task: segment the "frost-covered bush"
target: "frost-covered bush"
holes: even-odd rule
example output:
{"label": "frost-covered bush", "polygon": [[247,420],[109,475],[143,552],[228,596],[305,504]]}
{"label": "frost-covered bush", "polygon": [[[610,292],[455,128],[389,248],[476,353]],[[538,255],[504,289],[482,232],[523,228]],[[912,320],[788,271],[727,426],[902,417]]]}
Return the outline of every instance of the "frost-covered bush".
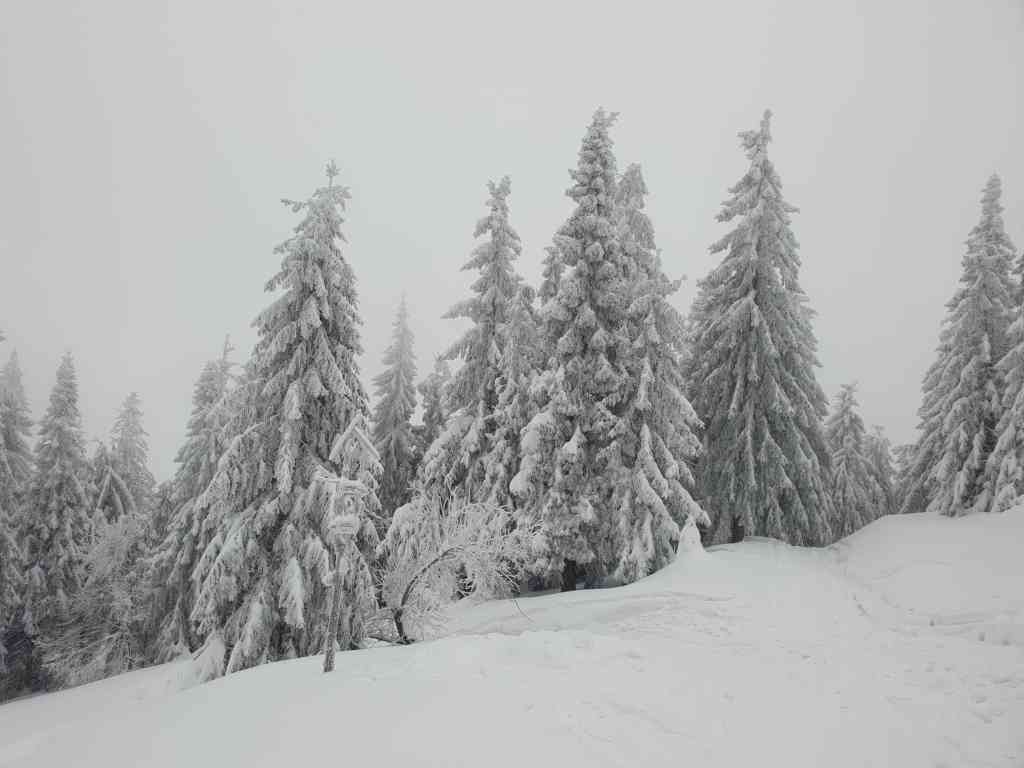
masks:
{"label": "frost-covered bush", "polygon": [[397,510],[388,533],[380,547],[380,554],[388,558],[383,580],[383,598],[399,642],[406,644],[438,627],[445,605],[461,596],[492,598],[510,595],[529,553],[533,529],[515,525],[512,514],[505,508],[487,503],[441,503],[436,497],[422,495]]}

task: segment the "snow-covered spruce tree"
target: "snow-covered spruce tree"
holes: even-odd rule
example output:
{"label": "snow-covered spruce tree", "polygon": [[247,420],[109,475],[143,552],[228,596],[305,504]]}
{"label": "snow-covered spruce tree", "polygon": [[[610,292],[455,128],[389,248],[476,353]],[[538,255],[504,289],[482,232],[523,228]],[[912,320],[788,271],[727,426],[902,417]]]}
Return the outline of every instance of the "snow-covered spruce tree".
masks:
{"label": "snow-covered spruce tree", "polygon": [[[282,256],[281,267],[266,289],[281,292],[255,322],[259,335],[244,391],[249,394],[242,410],[245,416],[218,462],[217,473],[196,504],[209,515],[204,525],[214,533],[191,574],[197,590],[191,617],[206,646],[201,658],[212,674],[235,671],[280,658],[317,653],[324,647],[329,616],[328,594],[332,583],[324,488],[317,478],[338,472],[342,477],[361,481],[370,489],[357,539],[358,551],[371,558],[378,541],[374,521],[380,515],[375,468],[331,461],[332,444],[356,416],[368,417],[367,401],[355,359],[360,352],[355,276],[341,251],[343,212],[348,190],[333,183],[338,169],[332,162],[327,167],[328,183],[303,202],[285,201],[302,218],[291,237],[276,249]],[[346,605],[355,617],[345,625],[344,648],[359,642],[359,615],[376,610],[373,584],[363,558],[345,558]]]}
{"label": "snow-covered spruce tree", "polygon": [[24,519],[23,538],[27,569],[24,624],[29,634],[45,633],[66,614],[69,599],[80,588],[83,558],[89,544],[90,518],[90,501],[85,484],[86,462],[78,400],[77,379],[71,354],[65,354],[61,361],[47,411],[39,425],[39,438],[36,448],[36,472],[28,497],[29,508]]}
{"label": "snow-covered spruce tree", "polygon": [[515,507],[515,499],[510,490],[510,482],[518,471],[521,452],[521,434],[536,412],[535,402],[531,395],[531,384],[543,364],[543,350],[538,344],[540,325],[534,306],[534,290],[522,284],[510,304],[507,319],[500,332],[502,354],[498,364],[498,375],[495,382],[496,402],[493,414],[493,431],[489,438],[483,463],[485,475],[478,498],[491,504],[509,507]]}
{"label": "snow-covered spruce tree", "polygon": [[895,472],[893,464],[893,454],[891,444],[881,427],[876,425],[866,436],[866,452],[873,481],[873,493],[874,499],[873,506],[876,518],[895,513]]}
{"label": "snow-covered spruce tree", "polygon": [[681,527],[690,518],[707,525],[707,516],[690,495],[695,483],[688,462],[697,460],[701,445],[695,433],[701,425],[684,392],[685,386],[680,362],[684,320],[668,299],[678,288],[680,282],[669,280],[663,272],[654,237],[654,227],[645,210],[646,185],[639,164],[631,164],[617,185],[615,222],[629,280],[628,330],[632,343],[628,364],[630,390],[622,416],[622,431],[618,441],[622,465],[629,480],[620,484],[616,497],[615,529],[611,538],[616,581],[631,582],[655,571],[673,561]]}
{"label": "snow-covered spruce tree", "polygon": [[234,351],[230,338],[226,338],[219,357],[206,362],[194,386],[191,412],[186,427],[186,439],[176,455],[175,489],[178,499],[196,498],[204,491],[213,479],[219,458],[224,448],[224,429],[240,408],[241,400],[229,397],[240,382],[232,355]]}
{"label": "snow-covered spruce tree", "polygon": [[450,367],[447,360],[440,356],[435,359],[433,371],[417,386],[423,408],[422,423],[414,426],[413,431],[416,441],[418,458],[422,457],[440,434],[449,415],[449,409],[447,405],[447,392],[451,376]]}
{"label": "snow-covered spruce tree", "polygon": [[10,361],[0,375],[0,673],[7,673],[5,640],[9,626],[14,622],[23,587],[23,560],[21,548],[17,541],[21,506],[31,473],[32,463],[28,441],[31,424],[16,355],[12,354]]}
{"label": "snow-covered spruce tree", "polygon": [[964,514],[976,508],[988,508],[992,489],[986,486],[985,466],[997,440],[996,430],[1002,411],[1003,384],[996,364],[1008,350],[1008,330],[1014,314],[1017,291],[1010,274],[1015,251],[1003,227],[1000,179],[994,174],[983,189],[981,219],[968,236],[960,286],[948,304],[935,360],[925,377],[914,476],[913,497],[926,497],[928,510],[950,516]]}
{"label": "snow-covered spruce tree", "polygon": [[989,512],[1001,512],[1015,505],[1024,492],[1024,305],[1017,309],[1017,316],[1008,332],[1010,349],[996,365],[1005,385],[1002,402],[1002,412],[995,431],[997,436],[996,445],[986,461],[983,491],[975,504],[975,510]]}
{"label": "snow-covered spruce tree", "polygon": [[190,616],[194,600],[195,586],[191,579],[194,566],[213,536],[212,526],[206,525],[205,510],[200,510],[196,502],[215,475],[233,419],[239,422],[236,432],[241,431],[249,423],[240,406],[245,402],[245,388],[233,389],[236,380],[230,342],[226,340],[220,358],[206,363],[194,386],[191,412],[186,429],[186,439],[176,455],[177,468],[172,484],[171,509],[164,537],[156,546],[150,561],[150,581],[154,596],[154,612],[160,622],[154,655],[158,661],[165,661],[198,648],[191,626]]}
{"label": "snow-covered spruce tree", "polygon": [[920,433],[916,444],[900,446],[897,452],[898,465],[897,482],[900,514],[922,513],[927,509],[933,486],[932,470],[937,460],[942,434],[943,414],[937,409],[941,398],[938,381],[942,373],[945,354],[940,353],[939,358],[930,366],[925,375],[923,385],[923,401],[918,411],[920,420],[918,428]]}
{"label": "snow-covered spruce tree", "polygon": [[475,247],[463,270],[475,270],[480,274],[472,286],[473,295],[452,307],[443,317],[453,319],[466,318],[473,324],[447,352],[445,357],[450,360],[461,360],[462,364],[453,377],[448,392],[448,404],[452,412],[445,429],[427,452],[421,465],[420,480],[425,492],[443,495],[453,493],[468,500],[478,500],[481,494],[485,473],[481,460],[494,428],[492,415],[497,402],[496,384],[502,353],[502,329],[508,321],[512,301],[521,282],[512,265],[521,253],[520,238],[509,222],[508,197],[512,186],[507,175],[499,183],[489,182],[488,214],[479,220],[474,231],[474,238],[487,237]]}
{"label": "snow-covered spruce tree", "polygon": [[530,568],[540,575],[562,574],[562,589],[575,589],[579,566],[585,566],[590,583],[606,575],[613,566],[602,558],[607,550],[602,544],[613,521],[615,489],[621,480],[618,439],[623,429],[621,411],[628,396],[631,343],[628,332],[628,279],[614,221],[615,209],[616,164],[609,130],[616,116],[598,109],[583,139],[576,170],[569,172],[574,184],[567,192],[577,207],[555,237],[565,268],[556,293],[541,309],[547,346],[552,350],[551,373],[539,381],[545,403],[524,431],[521,468],[510,484],[527,517],[540,523],[538,554]]}
{"label": "snow-covered spruce tree", "polygon": [[135,506],[140,512],[148,509],[149,504],[155,485],[155,481],[148,467],[148,435],[142,424],[141,400],[136,392],[131,392],[125,400],[116,418],[111,434],[111,457],[118,474],[124,481],[132,497]]}
{"label": "snow-covered spruce tree", "polygon": [[6,454],[13,484],[13,492],[17,505],[22,502],[33,474],[33,461],[31,445],[32,435],[32,424],[31,413],[23,383],[22,373],[16,351],[12,353],[8,362],[0,373],[0,437],[0,441]]}
{"label": "snow-covered spruce tree", "polygon": [[6,659],[7,654],[4,638],[8,625],[13,621],[20,599],[23,582],[23,560],[21,550],[16,541],[14,487],[10,464],[4,446],[0,442],[0,673],[7,672]]}
{"label": "snow-covered spruce tree", "polygon": [[14,621],[23,587],[23,559],[21,549],[17,544],[13,510],[13,501],[9,490],[10,475],[3,447],[0,445],[0,675],[7,672],[7,651],[5,640],[8,626]]}
{"label": "snow-covered spruce tree", "polygon": [[739,134],[751,166],[731,191],[717,220],[736,223],[733,229],[710,249],[712,253],[726,253],[720,265],[701,281],[694,314],[696,325],[689,380],[692,386],[692,401],[705,427],[698,479],[703,504],[712,517],[712,540],[719,542],[754,535],[775,537],[794,544],[821,545],[830,542],[829,452],[821,429],[828,403],[815,377],[816,342],[811,323],[813,313],[798,280],[800,261],[789,219],[796,209],[783,199],[781,180],[768,156],[770,111],[766,111],[759,129]]}
{"label": "snow-covered spruce tree", "polygon": [[379,494],[385,517],[389,519],[394,510],[409,500],[415,468],[416,451],[412,433],[411,418],[416,406],[415,378],[416,374],[413,334],[409,327],[406,301],[403,295],[393,327],[392,343],[385,352],[383,363],[386,369],[374,378],[377,401],[374,413],[372,439],[381,459],[383,470]]}
{"label": "snow-covered spruce tree", "polygon": [[875,509],[877,495],[871,466],[867,453],[865,429],[856,398],[856,385],[847,383],[841,387],[825,425],[825,433],[831,450],[833,503],[835,516],[832,522],[832,532],[837,539],[851,534],[876,518],[881,513]]}

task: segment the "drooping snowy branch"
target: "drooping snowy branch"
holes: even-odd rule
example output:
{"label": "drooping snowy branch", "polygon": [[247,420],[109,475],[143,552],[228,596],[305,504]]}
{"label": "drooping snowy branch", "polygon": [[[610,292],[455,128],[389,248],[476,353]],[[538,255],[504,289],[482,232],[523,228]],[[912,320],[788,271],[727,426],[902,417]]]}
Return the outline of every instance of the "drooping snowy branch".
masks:
{"label": "drooping snowy branch", "polygon": [[497,597],[510,595],[530,554],[534,529],[517,525],[508,509],[489,503],[444,502],[434,497],[419,496],[396,512],[387,536],[381,543],[381,552],[388,562],[383,581],[383,594],[399,643],[409,643],[437,629],[443,620],[444,608],[458,596]]}

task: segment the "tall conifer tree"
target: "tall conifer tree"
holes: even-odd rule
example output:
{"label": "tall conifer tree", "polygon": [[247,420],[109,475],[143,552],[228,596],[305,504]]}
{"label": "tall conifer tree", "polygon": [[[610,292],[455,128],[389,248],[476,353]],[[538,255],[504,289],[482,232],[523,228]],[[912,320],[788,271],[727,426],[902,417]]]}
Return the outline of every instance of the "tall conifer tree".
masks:
{"label": "tall conifer tree", "polygon": [[443,494],[454,493],[474,502],[482,496],[486,471],[481,461],[494,431],[493,413],[498,397],[496,388],[500,370],[504,329],[509,320],[511,304],[521,282],[513,267],[521,252],[520,237],[510,223],[508,200],[511,189],[510,179],[506,176],[499,183],[489,182],[488,214],[479,220],[474,231],[474,238],[486,238],[475,247],[463,270],[475,270],[480,274],[472,286],[473,296],[453,306],[446,314],[446,318],[470,320],[472,325],[446,353],[448,360],[461,360],[462,364],[453,377],[448,389],[448,404],[452,412],[446,427],[427,453],[421,466],[420,479],[425,490]]}
{"label": "tall conifer tree", "polygon": [[13,622],[23,589],[23,556],[18,541],[19,512],[31,470],[31,455],[27,443],[30,422],[16,356],[12,353],[11,360],[0,376],[0,675],[7,672],[7,651],[4,645],[4,638],[8,625]]}
{"label": "tall conifer tree", "polygon": [[495,385],[497,398],[493,415],[494,427],[486,448],[486,455],[483,461],[485,475],[479,498],[503,506],[515,506],[516,499],[510,490],[510,482],[518,470],[521,451],[521,434],[536,411],[531,385],[543,363],[543,350],[538,343],[539,323],[534,306],[534,289],[521,285],[510,305],[508,318],[501,331],[501,353]]}
{"label": "tall conifer tree", "polygon": [[959,288],[947,305],[947,313],[940,335],[937,357],[924,379],[920,431],[903,511],[918,511],[916,505],[926,503],[928,510],[951,516],[990,506],[993,490],[985,481],[985,467],[997,441],[997,428],[1003,409],[1003,382],[996,365],[1009,348],[1008,330],[1014,313],[1017,288],[1010,276],[1015,250],[1003,227],[1000,178],[994,174],[983,189],[981,219],[969,235]]}
{"label": "tall conifer tree", "polygon": [[186,439],[176,455],[177,468],[172,485],[170,504],[172,509],[164,538],[156,547],[151,560],[150,574],[156,614],[160,617],[156,645],[156,659],[164,661],[198,649],[192,628],[190,616],[194,601],[195,588],[191,577],[196,562],[209,543],[213,533],[196,501],[214,478],[219,458],[225,449],[225,430],[231,420],[235,403],[231,398],[235,381],[231,342],[226,340],[220,357],[205,364],[194,386],[191,412],[186,428]]}
{"label": "tall conifer tree", "polygon": [[148,435],[142,424],[141,400],[137,392],[131,392],[125,400],[116,418],[111,434],[111,449],[112,459],[120,476],[124,479],[137,509],[141,511],[147,509],[156,483],[148,467],[149,452],[147,439]]}
{"label": "tall conifer tree", "polygon": [[835,517],[832,524],[833,535],[838,539],[849,535],[877,517],[879,513],[875,508],[877,496],[872,468],[867,453],[867,442],[863,420],[858,410],[855,384],[845,384],[840,390],[825,426],[825,431],[831,451],[833,476],[832,480],[833,498]]}
{"label": "tall conifer tree", "polygon": [[27,570],[25,625],[30,634],[47,630],[52,621],[63,618],[69,599],[81,585],[83,557],[89,544],[90,520],[89,500],[85,484],[86,460],[79,408],[77,379],[71,354],[65,354],[58,369],[48,408],[39,426],[39,439],[36,449],[36,474],[30,490],[23,532]]}
{"label": "tall conifer tree", "polygon": [[629,480],[619,485],[615,526],[613,559],[618,580],[630,582],[654,572],[673,560],[682,525],[689,519],[706,524],[706,515],[690,495],[695,483],[688,463],[697,459],[701,447],[695,433],[701,425],[685,394],[681,363],[684,320],[668,299],[680,286],[664,274],[654,235],[654,227],[644,208],[648,190],[638,163],[629,166],[618,184],[616,198],[616,224],[627,271],[631,278],[628,330],[632,343],[628,368],[630,375],[629,397],[623,413],[624,429],[619,440],[622,466]]}
{"label": "tall conifer tree", "polygon": [[866,437],[867,457],[874,482],[875,510],[875,516],[878,517],[894,513],[896,504],[895,489],[895,471],[893,463],[893,453],[891,444],[881,427],[876,425]]}
{"label": "tall conifer tree", "polygon": [[607,570],[605,538],[612,524],[620,448],[617,442],[623,428],[621,414],[629,383],[628,361],[632,344],[628,332],[628,277],[615,226],[616,163],[609,131],[616,115],[598,109],[582,141],[576,170],[570,171],[573,184],[567,192],[577,207],[555,236],[564,269],[556,294],[541,307],[547,346],[552,351],[551,372],[542,382],[548,392],[545,403],[525,430],[521,467],[510,486],[524,508],[540,524],[542,547],[532,568],[543,573],[562,573],[562,589],[575,589],[578,568],[587,566],[590,579],[600,578]]}
{"label": "tall conifer tree", "polygon": [[1010,348],[997,365],[1005,386],[1002,402],[1002,412],[996,428],[996,445],[987,459],[983,484],[984,490],[975,504],[975,510],[989,512],[1002,512],[1015,505],[1024,492],[1024,306],[1019,306],[1016,318],[1008,332]]}
{"label": "tall conifer tree", "polygon": [[409,327],[406,302],[403,295],[394,324],[392,342],[384,354],[385,370],[373,379],[376,388],[377,404],[374,413],[372,439],[381,459],[384,473],[381,482],[379,496],[385,515],[389,519],[396,509],[408,500],[413,476],[416,451],[412,433],[411,418],[416,406],[415,377],[416,373],[412,331]]}
{"label": "tall conifer tree", "polygon": [[197,592],[191,618],[205,643],[203,659],[210,659],[211,673],[230,672],[293,655],[307,655],[323,649],[328,629],[328,595],[334,580],[330,560],[332,508],[319,478],[333,474],[362,481],[370,491],[365,500],[368,515],[361,518],[355,534],[361,557],[342,559],[346,611],[344,647],[359,641],[360,620],[375,609],[374,587],[366,560],[378,543],[373,518],[379,519],[380,505],[376,495],[377,467],[350,464],[347,457],[331,460],[333,445],[353,419],[368,417],[367,399],[361,383],[356,358],[361,351],[355,277],[341,250],[343,213],[349,190],[334,183],[338,168],[331,162],[327,169],[328,183],[303,202],[285,201],[292,211],[303,215],[292,236],[276,249],[282,258],[280,270],[267,282],[266,290],[280,293],[255,321],[259,336],[244,385],[235,432],[218,464],[217,473],[196,504],[209,513],[204,525],[214,532],[193,571]]}
{"label": "tall conifer tree", "polygon": [[17,353],[13,351],[8,362],[0,373],[0,436],[9,464],[15,500],[20,504],[31,480],[33,472],[33,461],[31,445],[32,435],[32,425],[31,413],[24,387],[22,374]]}
{"label": "tall conifer tree", "polygon": [[789,218],[797,210],[783,199],[781,180],[768,156],[771,112],[766,111],[759,129],[740,133],[741,144],[750,162],[749,170],[733,188],[717,220],[735,223],[734,228],[711,248],[712,253],[725,253],[722,263],[702,281],[695,307],[695,339],[689,380],[693,386],[693,403],[705,426],[703,455],[699,467],[699,482],[705,508],[712,514],[714,540],[723,541],[753,534],[779,538],[791,543],[817,545],[830,542],[829,452],[821,428],[828,404],[815,376],[817,346],[811,323],[813,314],[799,282],[800,261]]}

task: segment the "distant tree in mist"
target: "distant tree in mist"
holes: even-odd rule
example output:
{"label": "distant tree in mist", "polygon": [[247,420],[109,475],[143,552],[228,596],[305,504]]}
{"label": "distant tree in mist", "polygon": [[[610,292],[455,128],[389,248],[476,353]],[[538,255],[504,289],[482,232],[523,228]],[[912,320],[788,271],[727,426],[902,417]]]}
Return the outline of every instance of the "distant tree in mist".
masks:
{"label": "distant tree in mist", "polygon": [[498,182],[488,182],[487,214],[478,221],[474,231],[474,238],[481,238],[462,270],[477,272],[470,297],[456,304],[445,314],[445,318],[469,320],[471,325],[447,351],[445,358],[462,362],[448,385],[447,405],[451,413],[443,429],[424,455],[419,474],[420,482],[425,492],[445,496],[454,494],[469,500],[480,499],[486,473],[482,460],[494,430],[493,414],[498,398],[497,388],[505,334],[513,303],[522,282],[513,265],[521,253],[520,237],[511,224],[508,200],[511,193],[511,180],[506,176]]}
{"label": "distant tree in mist", "polygon": [[394,510],[408,501],[415,468],[416,451],[411,422],[412,415],[416,407],[416,373],[413,334],[409,327],[407,306],[403,295],[393,327],[392,342],[385,352],[383,362],[385,368],[374,380],[377,402],[374,412],[372,438],[381,459],[383,470],[379,494],[385,517],[389,519]]}

